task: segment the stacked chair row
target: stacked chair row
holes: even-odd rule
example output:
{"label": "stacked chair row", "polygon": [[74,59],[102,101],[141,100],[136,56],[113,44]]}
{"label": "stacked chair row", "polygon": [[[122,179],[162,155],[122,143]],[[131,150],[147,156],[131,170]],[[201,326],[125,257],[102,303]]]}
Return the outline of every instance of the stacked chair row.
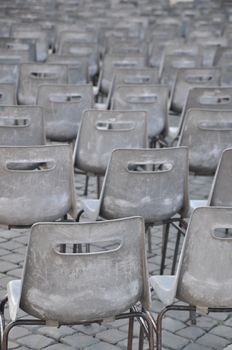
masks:
{"label": "stacked chair row", "polygon": [[[132,349],[134,318],[140,323],[139,349],[143,349],[144,335],[148,338],[149,349],[162,349],[162,317],[169,309],[219,311],[231,310],[232,301],[225,292],[231,287],[230,261],[232,197],[229,184],[232,168],[232,45],[232,28],[231,7],[228,1],[203,1],[183,2],[142,0],[138,1],[102,0],[97,2],[77,0],[41,2],[8,0],[1,2],[0,29],[0,217],[0,223],[9,227],[32,226],[22,279],[9,282],[7,296],[0,303],[2,350],[8,349],[8,336],[11,329],[18,325],[67,325],[96,322],[109,318],[129,318],[128,349]],[[148,251],[152,252],[151,226],[161,226],[163,231],[160,274],[150,277],[151,286],[165,304],[172,304],[176,297],[192,306],[168,306],[159,315],[157,321],[152,316],[145,243],[145,230],[148,235]],[[189,198],[189,174],[214,176],[208,201],[194,201]],[[88,176],[97,176],[97,198],[80,200],[75,197],[74,171],[86,175],[86,196],[88,192]],[[167,247],[171,225],[177,231],[171,275],[164,275]],[[8,301],[11,321],[5,326],[4,307]],[[18,319],[19,308],[37,319]],[[181,234],[184,239],[177,269]]]}

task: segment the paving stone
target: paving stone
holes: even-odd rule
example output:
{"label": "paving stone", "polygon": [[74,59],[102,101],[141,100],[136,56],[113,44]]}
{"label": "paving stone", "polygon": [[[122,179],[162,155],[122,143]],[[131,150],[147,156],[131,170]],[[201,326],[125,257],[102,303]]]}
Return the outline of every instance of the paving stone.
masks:
{"label": "paving stone", "polygon": [[189,340],[185,338],[179,336],[166,331],[163,331],[162,334],[162,339],[163,345],[169,348],[174,349],[181,349],[189,343]]}
{"label": "paving stone", "polygon": [[[197,320],[197,326],[204,329],[208,331],[214,327],[219,323],[215,320],[206,316],[199,316],[201,317],[197,317],[196,322]],[[191,321],[189,321],[188,324],[191,324]]]}
{"label": "paving stone", "polygon": [[84,348],[97,343],[99,342],[99,339],[86,335],[79,333],[78,333],[62,338],[61,341],[73,347],[82,348]]}
{"label": "paving stone", "polygon": [[[117,346],[109,344],[110,343],[106,343],[101,341],[98,343],[85,348],[84,350],[120,350],[121,348]],[[55,348],[54,350],[56,350]]]}
{"label": "paving stone", "polygon": [[9,271],[17,268],[17,265],[7,261],[0,260],[0,272],[5,273]]}
{"label": "paving stone", "polygon": [[124,339],[127,338],[127,333],[122,332],[117,330],[118,329],[108,329],[110,330],[103,331],[96,335],[98,338],[106,342],[108,342],[112,344],[115,344]]}
{"label": "paving stone", "polygon": [[198,338],[204,334],[205,332],[201,328],[194,326],[190,326],[180,330],[177,332],[175,333],[186,338],[188,338],[192,340],[194,340]]}
{"label": "paving stone", "polygon": [[10,252],[12,253],[9,254],[4,256],[4,260],[17,264],[21,263],[19,262],[24,262],[24,255],[19,254],[15,253]]}
{"label": "paving stone", "polygon": [[8,241],[1,243],[1,248],[4,249],[11,250],[9,251],[14,250],[20,248],[22,248],[22,244],[15,241],[16,240],[11,240],[9,241]]}
{"label": "paving stone", "polygon": [[208,334],[203,335],[202,337],[198,338],[197,343],[210,347],[217,350],[219,349],[223,349],[226,345],[230,344],[230,341],[229,341],[224,338],[211,334],[208,333]]}
{"label": "paving stone", "polygon": [[186,347],[185,346],[183,350],[210,350],[211,348],[203,346],[203,345],[191,343],[192,344],[188,344]]}
{"label": "paving stone", "polygon": [[232,339],[232,336],[231,327],[226,326],[222,325],[218,325],[220,326],[214,327],[211,331],[211,333],[222,337],[225,338]]}
{"label": "paving stone", "polygon": [[186,324],[177,320],[173,319],[169,317],[165,317],[163,320],[162,325],[163,329],[165,329],[169,331],[174,333],[181,329],[186,328]]}
{"label": "paving stone", "polygon": [[59,343],[56,344],[54,344],[50,346],[46,347],[46,350],[72,350],[76,348],[71,347],[71,346]]}
{"label": "paving stone", "polygon": [[30,333],[26,328],[17,326],[18,327],[14,327],[11,331],[10,334],[10,338],[14,340],[27,335]]}
{"label": "paving stone", "polygon": [[24,337],[18,339],[17,342],[22,345],[24,345],[30,348],[35,349],[42,349],[54,343],[54,340],[49,338],[42,335],[35,334],[31,334]]}
{"label": "paving stone", "polygon": [[86,325],[80,325],[71,327],[75,330],[78,330],[80,332],[86,334],[90,336],[94,336],[97,333],[106,330],[106,329],[107,328],[102,325],[96,324],[98,323],[92,323],[94,324]]}
{"label": "paving stone", "polygon": [[63,337],[67,335],[71,335],[71,334],[75,333],[75,329],[74,331],[71,327],[66,326],[62,326],[58,328],[56,327],[42,327],[38,329],[38,333],[48,337],[56,339],[56,341]]}

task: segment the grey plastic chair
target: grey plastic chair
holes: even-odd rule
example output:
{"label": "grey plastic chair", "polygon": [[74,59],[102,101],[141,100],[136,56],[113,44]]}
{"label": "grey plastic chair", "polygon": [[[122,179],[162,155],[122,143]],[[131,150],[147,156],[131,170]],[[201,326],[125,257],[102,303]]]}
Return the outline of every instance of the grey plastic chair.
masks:
{"label": "grey plastic chair", "polygon": [[63,55],[53,54],[48,57],[47,61],[48,63],[59,64],[64,64],[68,66],[68,84],[79,84],[88,83],[89,81],[88,67],[88,63],[85,58],[81,57],[76,57],[72,55]]}
{"label": "grey plastic chair", "polygon": [[[231,312],[232,308],[231,287],[232,283],[231,264],[231,256],[232,242],[231,238],[232,220],[232,208],[220,207],[205,207],[195,209],[190,220],[181,254],[177,271],[176,276],[151,276],[150,281],[152,286],[160,301],[167,305],[158,315],[157,320],[157,350],[162,350],[162,320],[167,311],[171,310],[188,311],[193,312],[197,311],[206,313],[211,312]],[[178,304],[172,304],[177,297]],[[180,301],[187,303],[182,305]]]}
{"label": "grey plastic chair", "polygon": [[177,73],[173,91],[171,105],[171,109],[178,113],[181,113],[188,95],[189,90],[195,87],[216,86],[220,84],[221,70],[220,68],[194,68],[190,69],[186,68],[180,68]]}
{"label": "grey plastic chair", "polygon": [[1,36],[0,41],[0,46],[1,50],[4,49],[15,52],[21,52],[25,51],[25,54],[28,54],[24,57],[27,57],[27,61],[35,61],[35,54],[36,56],[35,49],[35,43],[26,41],[27,40],[12,38],[2,38]]}
{"label": "grey plastic chair", "polygon": [[[161,269],[161,273],[163,273],[164,268],[170,223],[174,221],[180,222],[187,216],[188,210],[188,151],[186,147],[174,148],[150,149],[119,149],[113,151],[107,169],[99,199],[86,199],[81,201],[81,208],[88,219],[92,220],[96,220],[100,217],[107,219],[114,219],[134,215],[139,215],[143,217],[147,226],[152,225],[160,225],[164,224]],[[180,235],[178,230],[176,245],[176,252],[178,250]],[[174,257],[172,271],[175,266],[176,255],[174,253]],[[150,252],[151,250],[151,242],[148,242]]]}
{"label": "grey plastic chair", "polygon": [[141,85],[150,84],[152,85],[159,84],[159,74],[158,69],[154,68],[118,68],[114,69],[114,74],[111,87],[108,96],[108,101],[107,108],[110,104],[111,97],[112,98],[113,98],[115,90],[118,86],[122,85],[141,84]]}
{"label": "grey plastic chair", "polygon": [[[105,319],[120,319],[129,318],[128,341],[128,349],[132,350],[133,330],[133,319],[137,318],[145,324],[149,342],[149,350],[154,350],[153,335],[153,320],[150,311],[150,296],[148,282],[148,273],[145,250],[144,237],[144,224],[141,217],[133,217],[119,220],[93,223],[36,223],[31,230],[30,237],[22,279],[10,281],[8,285],[8,296],[1,304],[2,308],[8,299],[11,320],[4,330],[2,350],[8,349],[8,334],[13,327],[21,325],[50,325],[57,326],[101,322]],[[19,308],[34,318],[19,319],[18,314]],[[81,248],[88,244],[88,251],[82,252]],[[4,318],[2,314],[1,324],[4,325]],[[142,307],[137,306],[138,301]],[[80,250],[75,250],[77,245]]]}
{"label": "grey plastic chair", "polygon": [[102,69],[102,73],[101,90],[103,93],[108,94],[110,90],[114,74],[114,69],[121,68],[141,68],[146,67],[146,56],[143,54],[111,54],[107,53],[104,57]]}
{"label": "grey plastic chair", "polygon": [[68,67],[63,64],[51,64],[33,63],[31,64],[22,64],[20,67],[20,76],[18,90],[18,100],[19,104],[33,105],[37,103],[36,102],[39,85],[46,84],[63,84],[67,83],[68,79]]}
{"label": "grey plastic chair", "polygon": [[16,86],[15,84],[11,84],[3,83],[4,84],[0,84],[0,105],[16,105]]}
{"label": "grey plastic chair", "polygon": [[36,61],[41,62],[45,62],[48,56],[48,47],[47,32],[41,28],[41,26],[37,23],[19,23],[15,24],[13,23],[11,27],[11,35],[13,38],[22,39],[26,40],[35,44],[35,47]]}
{"label": "grey plastic chair", "polygon": [[1,224],[12,226],[29,226],[38,221],[53,221],[57,219],[64,218],[69,212],[72,217],[76,218],[76,204],[73,175],[72,156],[71,146],[65,145],[49,145],[45,146],[4,146],[0,146],[0,182],[2,190],[0,197],[0,220]]}
{"label": "grey plastic chair", "polygon": [[114,95],[112,99],[112,108],[116,110],[142,110],[147,112],[148,118],[148,136],[151,140],[155,140],[160,134],[165,134],[168,127],[168,110],[167,112],[168,104],[168,89],[166,86],[143,84],[132,84],[128,85],[123,85],[116,87]]}
{"label": "grey plastic chair", "polygon": [[190,171],[197,175],[214,175],[220,158],[223,151],[225,149],[232,146],[232,110],[228,110],[194,109],[188,109],[186,114],[182,129],[178,142],[178,146],[185,146],[189,148],[189,163]]}
{"label": "grey plastic chair", "polygon": [[165,52],[164,56],[160,66],[160,79],[162,84],[166,84],[167,85],[172,89],[174,85],[177,73],[179,68],[198,68],[202,67],[203,61],[203,59],[201,55],[194,55],[181,53],[171,54],[165,55]]}
{"label": "grey plastic chair", "polygon": [[208,200],[208,205],[213,206],[223,206],[232,207],[232,196],[230,182],[232,170],[232,148],[228,148],[223,151],[220,158],[211,188]]}
{"label": "grey plastic chair", "polygon": [[43,113],[41,108],[37,106],[7,106],[3,105],[0,110],[0,145],[3,146],[15,146],[45,145],[45,134],[43,117]]}
{"label": "grey plastic chair", "polygon": [[169,134],[175,141],[179,136],[182,130],[182,127],[188,110],[193,108],[202,109],[209,109],[217,111],[224,110],[232,110],[232,87],[195,87],[190,89],[183,109],[181,115],[178,127],[169,127]]}
{"label": "grey plastic chair", "polygon": [[45,126],[45,130],[47,138],[54,141],[71,141],[76,138],[77,134],[83,111],[86,109],[93,108],[94,102],[93,90],[91,84],[69,85],[61,85],[56,84],[52,85],[40,85],[38,91],[37,104],[43,107]]}
{"label": "grey plastic chair", "polygon": [[17,64],[26,63],[30,62],[30,56],[28,51],[24,50],[13,50],[6,48],[1,48],[0,53],[0,64]]}
{"label": "grey plastic chair", "polygon": [[88,72],[90,77],[94,79],[95,75],[99,72],[99,47],[97,43],[87,43],[71,41],[70,42],[68,41],[63,43],[62,47],[58,52],[59,55],[72,55],[76,57],[78,59],[76,60],[81,59],[85,60],[88,64]]}

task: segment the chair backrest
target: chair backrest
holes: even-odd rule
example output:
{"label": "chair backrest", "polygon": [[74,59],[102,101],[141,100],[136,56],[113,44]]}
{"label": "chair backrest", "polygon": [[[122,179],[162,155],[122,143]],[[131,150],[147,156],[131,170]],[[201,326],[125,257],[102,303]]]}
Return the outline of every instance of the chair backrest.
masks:
{"label": "chair backrest", "polygon": [[0,53],[0,64],[17,64],[26,63],[30,62],[30,56],[28,51],[24,50],[13,50],[6,48],[1,48]]}
{"label": "chair backrest", "polygon": [[104,57],[103,63],[101,88],[103,92],[108,93],[110,89],[112,82],[114,73],[114,69],[121,68],[139,68],[146,67],[146,55],[144,54],[111,54],[107,53]]}
{"label": "chair backrest", "polygon": [[166,86],[143,84],[131,84],[129,85],[121,85],[116,88],[114,94],[112,101],[112,108],[116,110],[139,110],[146,111],[148,116],[148,136],[152,138],[166,132],[168,124],[168,110],[168,89]]}
{"label": "chair backrest", "polygon": [[35,61],[35,44],[32,42],[24,41],[23,39],[9,38],[2,38],[1,36],[0,41],[0,46],[1,50],[4,49],[8,49],[6,50],[12,51],[17,53],[18,51],[21,52],[25,51],[25,54],[28,54],[28,56],[26,56],[28,61]]}
{"label": "chair backrest", "polygon": [[11,27],[11,35],[13,38],[22,39],[26,40],[30,42],[34,42],[35,44],[36,61],[41,62],[45,62],[48,56],[48,39],[47,32],[41,28],[41,26],[37,23],[20,23],[15,24],[13,23]]}
{"label": "chair backrest", "polygon": [[232,110],[227,111],[225,110],[197,109],[187,109],[187,111],[178,143],[178,146],[185,146],[189,148],[189,162],[190,170],[199,175],[213,175],[216,170],[218,162],[224,149],[232,146]]}
{"label": "chair backrest", "polygon": [[81,123],[75,146],[74,154],[75,158],[75,164],[77,168],[87,172],[100,175],[104,175],[113,149],[120,148],[147,148],[147,119],[146,112],[116,111],[105,111],[89,110],[84,113]]}
{"label": "chair backrest", "polygon": [[214,178],[208,200],[208,205],[213,206],[228,206],[228,207],[232,206],[232,194],[230,182],[231,182],[232,168],[232,148],[228,148],[222,152]]}
{"label": "chair backrest", "polygon": [[189,304],[201,307],[232,307],[232,299],[231,295],[232,281],[232,273],[231,271],[232,257],[231,253],[232,245],[231,233],[232,229],[232,208],[220,207],[203,207],[195,209],[190,220],[182,252],[181,262],[178,273],[179,275],[177,293],[177,297]]}
{"label": "chair backrest", "polygon": [[73,55],[62,55],[54,54],[49,56],[47,61],[48,63],[59,64],[66,64],[68,67],[68,84],[74,84],[87,83],[89,79],[88,78],[88,63],[85,57],[76,57]]}
{"label": "chair backrest", "polygon": [[4,84],[0,84],[0,105],[16,105],[16,86],[17,85],[8,83],[10,84],[2,83]]}
{"label": "chair backrest", "polygon": [[16,86],[18,85],[19,73],[19,65],[17,64],[4,64],[0,62],[0,84],[13,84]]}
{"label": "chair backrest", "polygon": [[[70,324],[87,321],[101,320],[105,318],[113,317],[128,309],[138,301],[149,307],[150,301],[147,264],[146,265],[144,224],[141,217],[133,217],[119,220],[87,223],[38,223],[32,226],[25,264],[20,305],[23,310],[41,319],[57,321],[62,324]],[[86,243],[91,251],[78,252],[74,253],[72,248],[76,245],[83,247]],[[65,244],[66,251],[60,248]]]}
{"label": "chair backrest", "polygon": [[74,217],[76,213],[76,206],[73,175],[72,156],[71,146],[67,145],[50,145],[46,146],[20,146],[0,147],[0,185],[2,189],[0,196],[0,220],[1,224],[14,225],[20,226],[25,225],[31,225],[36,222],[43,221],[52,221],[63,217],[69,212]]}
{"label": "chair backrest", "polygon": [[100,198],[101,203],[100,212],[100,216],[109,219],[137,215],[143,216],[145,222],[158,224],[170,218],[177,213],[182,213],[188,210],[188,150],[184,147],[177,148],[158,149],[119,149],[113,151],[111,157],[107,170]]}
{"label": "chair backrest", "polygon": [[58,141],[70,141],[76,138],[82,114],[85,109],[93,108],[94,102],[93,89],[91,84],[69,85],[59,85],[55,84],[53,85],[40,85],[38,91],[37,104],[43,107],[45,126],[45,130],[47,138]]}
{"label": "chair backrest", "polygon": [[181,112],[183,108],[188,95],[188,91],[194,87],[216,86],[220,84],[221,68],[191,68],[193,69],[186,68],[182,68],[178,70],[175,82],[172,98],[171,105],[171,109],[179,113]]}
{"label": "chair backrest", "polygon": [[181,132],[185,117],[189,109],[199,109],[224,110],[232,110],[232,87],[194,87],[188,91],[188,95],[182,112],[179,124],[179,133]]}
{"label": "chair backrest", "polygon": [[63,42],[62,48],[58,51],[58,54],[65,55],[72,55],[77,58],[78,61],[80,58],[85,60],[88,64],[88,72],[90,77],[94,77],[98,72],[99,68],[99,49],[98,44],[94,42],[90,43],[78,42],[73,41]]}
{"label": "chair backrest", "polygon": [[47,64],[33,63],[31,64],[22,64],[20,68],[20,76],[18,90],[18,100],[20,104],[27,104],[32,105],[36,104],[36,101],[38,90],[39,85],[46,84],[63,84],[67,83],[68,75],[68,70],[66,65],[62,64]]}
{"label": "chair backrest", "polygon": [[176,54],[164,55],[163,60],[161,63],[160,70],[161,84],[166,84],[171,88],[174,86],[176,75],[179,69],[184,68],[191,68],[202,67],[202,63],[203,59],[201,55],[197,55],[195,54],[193,55],[189,54],[180,53]]}
{"label": "chair backrest", "polygon": [[37,106],[2,106],[0,110],[0,146],[7,145],[23,146],[36,145],[45,145],[45,134],[43,117],[43,113],[41,108]]}

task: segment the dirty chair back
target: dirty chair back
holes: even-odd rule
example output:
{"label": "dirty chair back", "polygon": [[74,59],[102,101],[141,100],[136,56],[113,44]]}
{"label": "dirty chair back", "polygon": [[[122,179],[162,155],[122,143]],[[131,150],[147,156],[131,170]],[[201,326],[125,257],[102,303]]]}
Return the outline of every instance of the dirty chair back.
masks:
{"label": "dirty chair back", "polygon": [[[7,349],[7,340],[9,330],[16,325],[27,323],[33,325],[50,323],[54,325],[69,325],[96,322],[111,318],[119,319],[137,317],[147,323],[149,342],[149,349],[153,350],[153,336],[151,316],[149,312],[150,306],[150,298],[148,282],[148,275],[144,239],[144,224],[141,217],[129,218],[111,221],[88,223],[37,223],[32,227],[30,237],[22,280],[11,281],[8,285],[8,296],[11,320],[4,332],[3,349]],[[28,314],[37,318],[32,320],[17,319],[17,312],[19,307]],[[138,312],[135,311],[135,305],[140,302],[142,309],[138,306]],[[130,342],[132,342],[133,329],[130,333]]]}
{"label": "dirty chair back", "polygon": [[62,218],[69,212],[74,217],[76,211],[72,159],[71,147],[67,145],[49,145],[43,146],[0,147],[0,182],[2,190],[0,197],[0,220],[1,224],[17,226],[31,225],[36,222],[41,221],[53,221],[57,219]]}

